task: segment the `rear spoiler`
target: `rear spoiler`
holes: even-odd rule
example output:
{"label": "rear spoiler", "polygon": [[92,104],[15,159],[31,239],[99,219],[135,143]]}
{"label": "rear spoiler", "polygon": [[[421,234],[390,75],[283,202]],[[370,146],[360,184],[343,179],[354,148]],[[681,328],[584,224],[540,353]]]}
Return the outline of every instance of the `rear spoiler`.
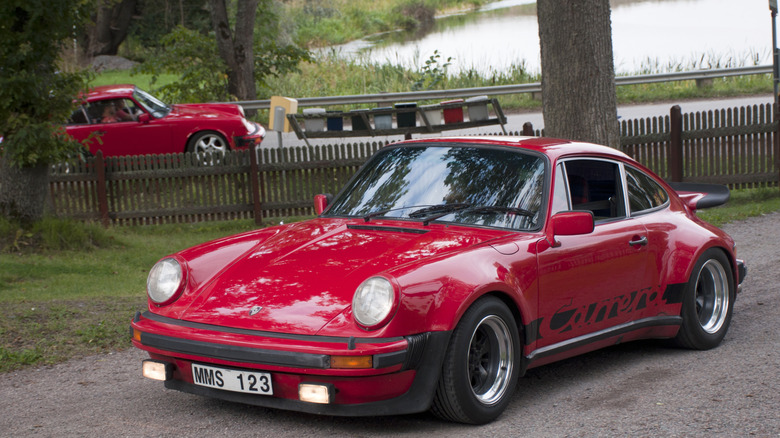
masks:
{"label": "rear spoiler", "polygon": [[686,204],[690,208],[695,210],[723,205],[730,199],[730,191],[728,187],[724,185],[699,183],[671,182],[669,184]]}

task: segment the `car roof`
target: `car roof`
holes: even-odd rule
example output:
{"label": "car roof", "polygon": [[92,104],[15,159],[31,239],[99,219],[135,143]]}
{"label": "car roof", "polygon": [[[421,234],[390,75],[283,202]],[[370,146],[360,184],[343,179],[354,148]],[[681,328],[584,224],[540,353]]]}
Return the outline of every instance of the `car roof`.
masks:
{"label": "car roof", "polygon": [[90,89],[86,96],[88,101],[110,98],[131,97],[136,87],[130,84],[119,84],[117,85],[110,85],[98,86]]}
{"label": "car roof", "polygon": [[482,136],[478,137],[468,136],[461,137],[445,137],[418,139],[396,143],[395,145],[421,143],[439,143],[443,142],[477,144],[521,148],[546,155],[553,161],[570,156],[597,156],[624,160],[635,161],[624,153],[610,147],[584,142],[580,142],[562,139],[543,137],[503,136]]}

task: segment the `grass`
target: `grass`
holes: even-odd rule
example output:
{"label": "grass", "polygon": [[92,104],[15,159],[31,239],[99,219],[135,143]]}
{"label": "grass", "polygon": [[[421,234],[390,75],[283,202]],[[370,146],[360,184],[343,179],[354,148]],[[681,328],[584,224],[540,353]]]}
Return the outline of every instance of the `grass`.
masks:
{"label": "grass", "polygon": [[722,206],[699,211],[697,215],[704,220],[714,225],[719,227],[731,222],[765,214],[780,211],[780,189],[777,187],[762,188],[738,190],[732,190],[729,202]]}
{"label": "grass", "polygon": [[153,77],[149,74],[132,74],[132,71],[106,71],[99,74],[90,82],[90,86],[96,86],[122,84],[133,84],[144,90],[151,90],[164,84],[175,82],[179,78],[175,75],[171,74],[164,74],[159,76],[153,84]]}
{"label": "grass", "polygon": [[470,9],[487,2],[483,0],[374,0],[370,1],[340,0],[322,0],[315,2],[307,0],[291,0],[285,2],[283,18],[296,24],[296,40],[300,45],[310,47],[322,47],[330,45],[339,44],[373,34],[402,28],[409,29],[417,28],[423,23],[430,20],[439,12]]}
{"label": "grass", "polygon": [[26,366],[52,364],[75,357],[129,348],[128,325],[134,313],[146,307],[145,282],[149,268],[162,256],[209,240],[255,228],[253,221],[239,221],[102,229],[102,235],[94,240],[81,241],[81,246],[72,242],[64,249],[52,249],[48,241],[62,241],[62,237],[44,237],[58,234],[60,229],[79,230],[76,234],[91,234],[96,226],[49,219],[36,230],[22,230],[0,219],[0,242],[24,242],[14,249],[6,244],[0,252],[0,317],[0,373]]}

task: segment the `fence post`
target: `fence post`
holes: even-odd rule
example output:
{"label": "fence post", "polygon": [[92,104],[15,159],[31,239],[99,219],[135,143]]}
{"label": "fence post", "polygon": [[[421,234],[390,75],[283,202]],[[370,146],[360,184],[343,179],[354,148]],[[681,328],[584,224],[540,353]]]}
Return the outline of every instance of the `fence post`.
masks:
{"label": "fence post", "polygon": [[670,111],[670,139],[668,155],[669,180],[672,182],[683,182],[683,156],[682,133],[682,120],[681,109],[679,105],[674,105]]}
{"label": "fence post", "polygon": [[776,168],[778,169],[778,188],[780,188],[780,103],[778,103],[776,98],[776,101],[773,106],[773,120],[775,124],[775,130],[773,136],[773,141],[775,161]]}
{"label": "fence post", "polygon": [[533,126],[531,122],[525,122],[522,127],[522,135],[525,136],[534,136],[534,131]]}
{"label": "fence post", "polygon": [[97,175],[97,191],[98,205],[101,223],[106,229],[110,224],[110,220],[108,207],[106,173],[106,165],[102,151],[101,149],[96,154],[94,163],[95,163]]}
{"label": "fence post", "polygon": [[262,221],[262,208],[260,195],[259,176],[259,168],[257,154],[259,150],[255,147],[250,147],[248,152],[250,156],[250,178],[252,194],[253,210],[255,222],[256,225],[261,225]]}

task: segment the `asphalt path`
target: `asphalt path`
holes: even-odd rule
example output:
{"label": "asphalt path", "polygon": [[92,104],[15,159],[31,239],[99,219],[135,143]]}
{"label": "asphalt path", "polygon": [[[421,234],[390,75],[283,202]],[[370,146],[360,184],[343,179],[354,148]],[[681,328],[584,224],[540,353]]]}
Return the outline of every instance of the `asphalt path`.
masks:
{"label": "asphalt path", "polygon": [[[672,106],[679,105],[683,113],[691,113],[772,103],[772,94],[755,96],[721,99],[688,100],[676,102],[668,102],[648,104],[638,104],[622,105],[618,107],[618,117],[622,120],[627,120],[652,117],[661,117],[669,115]],[[538,111],[526,111],[507,113],[508,123],[504,126],[508,132],[521,132],[524,124],[530,121],[536,130],[544,127],[542,112]],[[403,136],[361,137],[355,137],[319,139],[308,139],[311,145],[333,144],[337,142],[357,143],[395,141],[403,140]],[[498,125],[470,129],[446,131],[437,134],[423,135],[414,135],[415,138],[420,138],[463,135],[496,134],[502,132]],[[304,140],[299,139],[293,132],[281,134],[281,146],[286,147],[304,146]],[[265,148],[275,148],[280,144],[279,133],[269,130],[267,136],[262,145]]]}
{"label": "asphalt path", "polygon": [[530,370],[519,382],[517,391],[505,413],[494,422],[478,427],[444,422],[427,413],[403,416],[352,418],[320,416],[255,407],[209,399],[164,389],[161,383],[148,380],[140,376],[141,361],[146,355],[135,349],[72,360],[63,364],[0,374],[0,437],[313,437],[328,436],[351,437],[383,436],[470,437],[628,437],[780,437],[780,307],[776,305],[780,267],[777,231],[780,227],[780,212],[727,225],[723,228],[736,239],[739,256],[745,259],[750,271],[735,305],[731,327],[720,347],[707,351],[693,351],[671,348],[658,341],[636,341]]}

